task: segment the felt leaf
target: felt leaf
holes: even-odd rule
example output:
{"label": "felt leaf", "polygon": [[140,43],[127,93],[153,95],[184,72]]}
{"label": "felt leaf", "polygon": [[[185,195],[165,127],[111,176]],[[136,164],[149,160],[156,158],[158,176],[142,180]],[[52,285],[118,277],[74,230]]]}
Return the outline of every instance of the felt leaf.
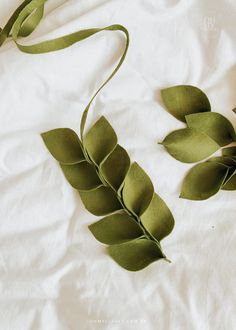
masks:
{"label": "felt leaf", "polygon": [[235,113],[236,113],[236,109],[235,107],[232,111]]}
{"label": "felt leaf", "polygon": [[83,203],[86,209],[90,212],[95,215],[100,216],[106,215],[122,209],[122,207],[118,200],[116,195],[115,193],[111,188],[102,186],[94,190],[86,191],[79,191],[80,196]]}
{"label": "felt leaf", "polygon": [[117,144],[117,137],[115,132],[109,122],[102,116],[92,127],[88,132],[85,137],[83,142],[84,146],[88,153],[91,159],[98,165],[114,150]]}
{"label": "felt leaf", "polygon": [[145,211],[141,217],[141,221],[145,229],[153,236],[159,241],[163,239],[165,237],[170,234],[173,229],[174,225],[174,219],[172,214],[164,201],[155,193],[151,202],[149,206],[146,211]]}
{"label": "felt leaf", "polygon": [[130,159],[128,154],[124,148],[123,148],[119,145],[116,146],[116,147],[101,165],[100,169],[103,176],[108,183],[116,190],[118,190],[123,182],[130,166]]}
{"label": "felt leaf", "polygon": [[231,179],[234,175],[236,170],[236,166],[232,167],[229,167],[229,169],[226,177],[223,183],[221,188],[225,186]]}
{"label": "felt leaf", "polygon": [[44,142],[50,152],[55,159],[61,163],[66,164],[73,164],[78,163],[85,160],[85,158],[82,150],[81,143],[76,133],[72,130],[68,128],[59,128],[41,134]]}
{"label": "felt leaf", "polygon": [[197,129],[199,131],[206,134],[211,138],[218,144],[221,146],[224,146],[234,141],[235,139],[235,132],[233,127],[229,120],[222,115],[218,113],[212,112],[207,113],[201,113],[193,114],[186,116],[186,121],[189,128]]}
{"label": "felt leaf", "polygon": [[226,181],[222,187],[221,189],[224,190],[229,190],[227,191],[236,190],[236,171],[234,168],[234,171],[232,171],[231,175]]}
{"label": "felt leaf", "polygon": [[223,148],[222,151],[222,155],[225,156],[229,156],[236,157],[236,146],[232,146],[232,147]]}
{"label": "felt leaf", "polygon": [[106,217],[95,223],[90,225],[89,228],[92,233],[96,239],[105,244],[111,245],[115,244],[119,244],[132,239],[138,238],[144,234],[141,228],[137,222],[133,218],[128,215],[124,213],[125,214],[114,214]]}
{"label": "felt leaf", "polygon": [[205,163],[198,164],[191,169],[185,178],[182,186],[181,193],[180,197],[193,200],[202,200],[207,199],[217,193],[220,189],[227,175],[228,171],[228,167],[222,164],[213,162],[203,162]]}
{"label": "felt leaf", "polygon": [[158,246],[154,241],[148,240],[144,238],[140,238],[142,239],[138,239],[119,244],[110,246],[107,248],[110,256],[122,267],[130,271],[136,271],[140,270],[144,268],[153,262],[158,260],[164,258],[164,256],[162,252]]}
{"label": "felt leaf", "polygon": [[217,143],[204,133],[199,132],[194,129],[188,128],[180,129],[172,132],[164,139],[162,143],[161,143],[174,158],[182,162],[189,163],[196,162],[204,159],[212,154],[217,151],[221,147]]}
{"label": "felt leaf", "polygon": [[142,215],[149,205],[152,199],[154,192],[154,188],[152,183],[149,177],[146,173],[137,163],[133,163],[129,169],[124,182],[124,187],[122,193],[123,201],[126,206],[130,211],[138,216]]}
{"label": "felt leaf", "polygon": [[61,167],[65,176],[69,182],[75,189],[82,190],[89,190],[97,188],[102,185],[102,183],[98,176],[98,175],[94,166],[85,161],[77,164],[69,165],[62,165],[61,163]]}
{"label": "felt leaf", "polygon": [[227,166],[232,167],[236,166],[236,160],[234,160],[234,159],[230,157],[223,156],[221,157],[212,157],[207,160],[209,162],[215,162],[223,164]]}
{"label": "felt leaf", "polygon": [[187,85],[179,85],[168,88],[161,90],[161,95],[164,103],[168,111],[175,117],[179,120],[185,122],[185,116],[194,113],[207,112],[211,111],[210,103],[205,93],[204,93],[198,88],[193,86]]}

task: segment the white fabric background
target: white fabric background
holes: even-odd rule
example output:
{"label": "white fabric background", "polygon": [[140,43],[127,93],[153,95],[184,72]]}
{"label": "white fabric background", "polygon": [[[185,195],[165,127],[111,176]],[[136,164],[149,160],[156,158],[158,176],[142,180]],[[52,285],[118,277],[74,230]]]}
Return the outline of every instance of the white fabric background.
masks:
{"label": "white fabric background", "polygon": [[[103,246],[93,238],[86,226],[98,219],[84,209],[77,194],[65,180],[58,165],[47,151],[40,137],[40,132],[58,127],[71,127],[78,132],[81,113],[92,94],[113,68],[123,50],[124,42],[122,34],[105,32],[63,51],[45,55],[27,55],[19,52],[10,40],[0,50],[0,277],[0,330],[80,330],[95,329],[116,330],[120,329],[201,330],[234,330],[236,326],[236,275],[235,192],[222,192],[208,201],[196,202],[178,199],[180,184],[190,165],[180,163],[169,156],[157,142],[162,140],[166,134],[183,125],[165,112],[160,99],[160,89],[177,84],[193,84],[203,89],[209,96],[213,110],[223,114],[236,123],[236,118],[231,109],[236,106],[236,68],[235,64],[236,44],[236,4],[234,0],[96,0],[52,0],[47,3],[45,19],[28,40],[34,42],[57,36],[87,27],[100,27],[115,23],[123,24],[130,30],[131,44],[127,59],[120,72],[97,98],[89,117],[89,123],[93,122],[104,114],[118,133],[119,141],[152,178],[157,192],[165,199],[175,216],[176,224],[174,232],[163,241],[164,250],[173,263],[157,262],[140,272],[134,273],[123,270],[105,254]],[[0,0],[0,20],[2,27],[13,10],[20,4],[20,0]]]}

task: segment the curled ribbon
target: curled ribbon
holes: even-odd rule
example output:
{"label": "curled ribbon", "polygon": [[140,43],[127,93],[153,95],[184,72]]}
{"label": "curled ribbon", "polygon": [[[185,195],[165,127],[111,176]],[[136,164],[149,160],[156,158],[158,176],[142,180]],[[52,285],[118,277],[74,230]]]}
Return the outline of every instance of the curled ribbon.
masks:
{"label": "curled ribbon", "polygon": [[124,33],[126,38],[126,42],[124,51],[117,65],[113,71],[105,81],[94,94],[84,110],[81,121],[80,128],[81,138],[83,141],[83,136],[88,112],[94,99],[107,83],[112,79],[124,62],[129,46],[129,35],[128,31],[124,26],[117,24],[112,25],[102,28],[93,28],[81,30],[75,32],[64,36],[41,42],[31,45],[23,45],[19,42],[19,38],[28,36],[36,29],[43,17],[44,13],[44,7],[47,0],[25,0],[14,12],[2,30],[0,28],[0,48],[8,38],[12,38],[19,50],[29,54],[38,54],[47,53],[64,49],[74,44],[90,37],[99,32],[106,31],[119,31]]}

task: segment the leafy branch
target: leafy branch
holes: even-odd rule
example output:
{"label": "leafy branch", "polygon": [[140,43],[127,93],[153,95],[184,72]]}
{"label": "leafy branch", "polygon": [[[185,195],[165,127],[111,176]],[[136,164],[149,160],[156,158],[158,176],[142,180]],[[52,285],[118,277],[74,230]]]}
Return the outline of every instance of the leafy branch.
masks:
{"label": "leafy branch", "polygon": [[48,149],[60,165],[65,176],[73,188],[77,189],[84,205],[88,211],[97,216],[106,216],[88,227],[97,240],[108,245],[108,253],[119,265],[128,270],[135,271],[142,269],[151,263],[160,259],[168,260],[162,250],[160,242],[163,238],[170,234],[174,226],[174,219],[169,209],[163,200],[154,192],[154,188],[150,179],[143,169],[136,163],[131,164],[130,159],[125,149],[118,144],[116,133],[105,118],[101,117],[89,130],[82,142],[73,130],[66,128],[57,129],[41,134]]}
{"label": "leafy branch", "polygon": [[182,185],[180,197],[193,200],[202,200],[210,197],[217,193],[220,189],[225,190],[236,190],[236,146],[229,146],[227,146],[236,141],[236,136],[234,128],[230,121],[222,115],[211,111],[210,103],[207,97],[201,90],[196,87],[187,85],[179,85],[162,90],[162,99],[168,111],[179,120],[185,123],[187,127],[170,133],[161,143],[166,149],[171,156],[180,161],[186,163],[198,162],[210,156],[223,147],[229,147],[221,149],[222,155],[218,157],[213,157],[202,163],[195,165],[189,172],[185,178]]}

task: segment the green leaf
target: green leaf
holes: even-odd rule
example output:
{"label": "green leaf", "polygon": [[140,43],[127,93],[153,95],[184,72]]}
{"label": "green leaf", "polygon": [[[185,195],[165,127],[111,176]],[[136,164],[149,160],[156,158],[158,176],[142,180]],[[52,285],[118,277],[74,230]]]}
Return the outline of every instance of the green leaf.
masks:
{"label": "green leaf", "polygon": [[133,218],[126,214],[115,214],[108,216],[95,223],[90,225],[89,228],[90,230],[97,240],[105,244],[111,245],[115,244],[119,244],[132,239],[138,238],[144,234],[141,228],[137,222]]}
{"label": "green leaf", "polygon": [[118,190],[123,182],[130,166],[130,159],[128,154],[124,148],[123,148],[119,145],[116,146],[116,147],[100,166],[101,172],[106,181],[116,190]]}
{"label": "green leaf", "polygon": [[88,132],[85,137],[83,142],[84,146],[88,153],[91,159],[98,165],[114,150],[117,144],[117,137],[115,132],[112,127],[106,119],[102,116],[92,127]]}
{"label": "green leaf", "polygon": [[161,143],[174,158],[182,162],[189,163],[196,162],[204,159],[212,154],[218,150],[220,146],[208,136],[206,134],[199,132],[194,129],[188,128],[180,129],[172,132],[164,139],[162,143]]}
{"label": "green leaf", "polygon": [[98,175],[94,166],[85,161],[77,164],[71,165],[61,165],[61,167],[65,176],[69,182],[75,189],[82,190],[91,190],[97,188],[102,185],[102,183],[98,176]]}
{"label": "green leaf", "polygon": [[232,170],[230,177],[226,180],[225,181],[225,182],[222,188],[220,189],[224,190],[233,191],[231,190],[236,190],[236,170],[235,168],[233,172]]}
{"label": "green leaf", "polygon": [[236,108],[235,108],[231,110],[234,111],[232,112],[236,113]]}
{"label": "green leaf", "polygon": [[153,241],[142,238],[119,244],[110,246],[107,248],[110,255],[120,266],[130,271],[136,271],[140,270],[144,268],[153,262],[158,260],[164,258],[164,256],[158,245]]}
{"label": "green leaf", "polygon": [[236,157],[236,146],[232,146],[232,147],[223,148],[222,151],[222,155],[225,156],[229,156]]}
{"label": "green leaf", "polygon": [[192,200],[202,200],[207,199],[215,194],[220,190],[229,170],[228,167],[222,164],[213,162],[203,162],[205,163],[198,164],[191,169],[185,178],[183,183],[180,197]]}
{"label": "green leaf", "polygon": [[68,128],[59,128],[41,134],[44,142],[50,152],[55,159],[61,163],[66,164],[73,164],[78,163],[85,160],[85,158],[82,149],[81,143],[76,133],[72,130]]}
{"label": "green leaf", "polygon": [[204,93],[198,88],[193,86],[187,85],[179,85],[168,88],[161,90],[161,95],[164,103],[168,111],[175,117],[179,120],[185,122],[185,116],[194,113],[207,112],[211,111],[210,103],[205,93]]}
{"label": "green leaf", "polygon": [[211,138],[218,144],[221,146],[224,146],[234,141],[235,139],[235,132],[233,127],[229,120],[219,113],[211,112],[209,113],[202,113],[192,114],[185,117],[188,127],[195,129],[201,132],[207,134]]}
{"label": "green leaf", "polygon": [[146,173],[137,163],[133,163],[130,168],[126,176],[124,183],[124,187],[122,193],[123,200],[126,206],[130,211],[138,216],[142,215],[149,205],[152,199],[154,192],[154,188],[152,183],[149,177]]}
{"label": "green leaf", "polygon": [[236,166],[236,160],[233,159],[229,157],[225,156],[221,157],[213,157],[207,160],[207,162],[215,162],[223,164],[227,166],[232,167]]}
{"label": "green leaf", "polygon": [[161,240],[165,237],[170,234],[173,229],[174,225],[174,219],[172,214],[164,201],[155,193],[151,202],[149,206],[146,211],[145,211],[141,217],[141,221],[145,229],[154,236],[157,240]]}
{"label": "green leaf", "polygon": [[221,156],[223,157],[213,157],[206,161],[211,162],[215,162],[220,163],[228,167],[228,171],[227,176],[226,176],[222,185],[221,189],[223,189],[224,186],[227,188],[223,190],[234,190],[232,189],[226,189],[232,185],[226,185],[229,180],[231,179],[234,174],[236,166],[236,159],[231,158],[233,157]]}
{"label": "green leaf", "polygon": [[90,212],[95,215],[100,216],[106,215],[122,209],[122,207],[120,203],[117,198],[115,193],[111,188],[103,186],[91,191],[79,191],[80,196],[83,203],[86,209]]}

